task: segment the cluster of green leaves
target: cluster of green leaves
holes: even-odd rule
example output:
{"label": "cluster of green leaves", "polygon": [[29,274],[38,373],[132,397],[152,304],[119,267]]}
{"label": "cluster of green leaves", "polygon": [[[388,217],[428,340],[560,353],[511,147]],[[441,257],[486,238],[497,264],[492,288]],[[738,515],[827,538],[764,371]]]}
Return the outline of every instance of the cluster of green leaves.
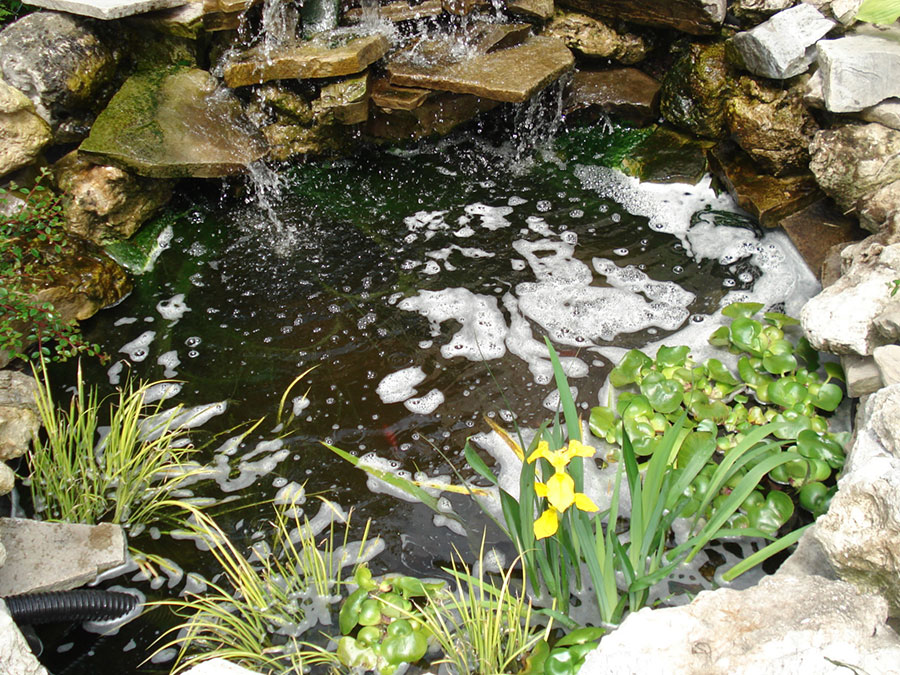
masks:
{"label": "cluster of green leaves", "polygon": [[384,675],[390,675],[402,665],[416,662],[426,655],[429,633],[424,627],[420,610],[414,609],[412,598],[424,598],[446,586],[443,582],[427,584],[413,577],[398,575],[385,577],[376,581],[366,565],[358,566],[353,581],[358,587],[344,602],[339,614],[339,626],[342,634],[337,647],[337,657],[344,666],[378,672]]}
{"label": "cluster of green leaves", "polygon": [[[553,599],[556,610],[542,609],[570,628],[576,627],[567,616],[572,588],[583,588],[583,574],[589,575],[602,621],[617,624],[627,611],[636,611],[648,603],[650,588],[669,576],[679,564],[696,556],[711,539],[726,536],[770,536],[766,531],[748,527],[734,528],[729,521],[757,486],[762,475],[780,464],[799,458],[796,453],[783,453],[775,457],[767,457],[736,480],[725,499],[720,502],[713,518],[699,519],[699,515],[745,465],[777,447],[778,443],[759,445],[771,428],[749,432],[736,446],[707,482],[697,485],[698,476],[711,460],[716,443],[707,443],[696,450],[676,469],[672,460],[680,455],[689,434],[685,428],[688,414],[682,412],[650,449],[650,457],[642,469],[626,428],[622,425],[621,460],[617,467],[609,508],[595,514],[579,507],[560,513],[558,527],[548,535],[533,516],[553,506],[551,490],[536,488],[542,478],[559,471],[546,460],[528,461],[543,440],[551,448],[560,449],[581,439],[581,427],[577,409],[556,353],[548,342],[565,422],[542,426],[527,453],[523,453],[518,498],[498,487],[505,525],[500,525],[518,548],[535,595],[541,596],[545,589]],[[574,456],[570,453],[566,469],[573,480],[576,494],[584,489],[584,455]],[[694,519],[688,535],[679,546],[669,549],[674,520],[693,515]],[[496,485],[498,479],[468,444],[465,453],[471,468]],[[623,484],[630,494],[631,508],[626,529],[619,531]],[[754,565],[772,553],[772,548],[754,560]],[[516,442],[502,434],[510,445]]]}
{"label": "cluster of green leaves", "polygon": [[[688,346],[660,347],[654,359],[638,350],[628,352],[610,374],[610,384],[619,391],[615,406],[593,407],[590,418],[591,432],[611,443],[620,444],[626,431],[638,455],[651,455],[675,420],[685,416],[685,435],[677,455],[670,459],[679,468],[687,465],[697,453],[708,455],[710,459],[687,489],[692,500],[686,514],[710,518],[742,478],[771,457],[791,458],[772,466],[728,523],[730,527],[751,527],[773,535],[794,514],[794,501],[787,491],[793,491],[801,506],[816,516],[824,512],[834,491],[833,474],[843,468],[845,435],[831,432],[824,414],[834,411],[844,394],[833,380],[844,378],[837,363],[825,363],[820,370],[818,354],[803,336],[793,343],[785,331],[798,322],[780,313],[769,312],[755,319],[762,306],[756,303],[734,303],[722,311],[732,321],[714,332],[709,342],[739,356],[736,375],[715,357],[699,364],[690,357]],[[764,453],[748,453],[744,440],[752,433],[757,442],[769,437],[776,439]],[[719,492],[710,503],[700,497],[712,484]],[[746,453],[737,457],[736,448],[743,447]],[[724,466],[730,467],[728,477],[721,474]]]}
{"label": "cluster of green leaves", "polygon": [[[451,672],[490,675],[521,671],[524,665],[532,675],[540,675],[548,655],[547,641],[552,625],[552,619],[544,629],[535,626],[531,604],[524,591],[524,578],[519,584],[512,577],[517,560],[502,574],[487,574],[482,540],[476,573],[460,561],[454,560],[451,567],[442,570],[453,578],[453,583],[425,581],[408,576],[386,575],[376,581],[367,570],[357,570],[356,581],[359,586],[346,600],[340,614],[340,627],[344,635],[338,642],[337,655],[341,663],[358,671],[373,671],[384,674],[425,657],[432,660],[431,666],[447,664]],[[532,659],[536,652],[543,658]]]}
{"label": "cluster of green leaves", "polygon": [[863,0],[858,11],[856,18],[859,21],[881,24],[893,24],[900,16],[900,0]]}
{"label": "cluster of green leaves", "polygon": [[584,664],[587,654],[595,649],[606,630],[599,627],[581,627],[573,630],[554,642],[552,648],[546,639],[540,641],[528,656],[525,664],[525,668],[521,671],[523,675],[576,675]]}
{"label": "cluster of green leaves", "polygon": [[0,26],[11,23],[27,12],[27,11],[20,0],[0,0]]}
{"label": "cluster of green leaves", "polygon": [[[15,358],[41,357],[56,360],[64,360],[79,354],[102,356],[99,346],[85,341],[76,321],[63,322],[51,303],[37,301],[35,293],[57,267],[67,239],[64,232],[61,197],[46,186],[51,174],[44,168],[30,188],[11,186],[8,190],[0,189],[0,201],[9,213],[0,215],[0,349]],[[37,349],[30,351],[31,345],[37,345]]]}

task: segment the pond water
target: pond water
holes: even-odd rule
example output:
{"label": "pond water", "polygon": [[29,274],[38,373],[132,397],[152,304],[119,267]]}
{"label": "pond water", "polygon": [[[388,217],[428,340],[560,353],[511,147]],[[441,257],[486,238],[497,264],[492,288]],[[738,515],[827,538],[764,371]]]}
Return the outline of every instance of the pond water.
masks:
{"label": "pond water", "polygon": [[[85,334],[115,358],[113,367],[87,364],[88,380],[110,386],[130,370],[145,379],[175,378],[183,384],[172,401],[190,406],[219,403],[197,434],[198,443],[216,437],[203,459],[214,470],[197,492],[229,502],[214,512],[218,521],[239,540],[251,540],[273,515],[268,501],[287,485],[298,484],[357,511],[357,523],[370,518],[387,545],[376,566],[430,577],[456,546],[471,551],[480,539],[483,519],[463,498],[452,501],[470,530],[465,537],[435,525],[428,508],[370,492],[363,476],[319,444],[321,439],[358,454],[375,453],[396,468],[436,475],[464,469],[462,449],[467,437],[488,430],[482,416],[536,427],[555,408],[545,334],[556,344],[584,410],[599,403],[606,374],[625,350],[659,342],[703,346],[726,302],[754,299],[791,313],[815,291],[815,282],[782,233],[765,233],[705,180],[698,185],[643,185],[603,166],[604,155],[617,136],[575,128],[526,159],[509,159],[467,136],[405,151],[367,151],[354,159],[295,166],[280,174],[280,196],[269,191],[264,205],[253,194],[184,195],[166,218],[172,239],[150,272],[137,278],[134,292],[123,303],[85,323]],[[69,634],[48,638],[48,664],[58,672],[101,673],[111,653],[116,672],[134,672],[166,621],[153,612],[112,638],[89,640],[80,654],[82,640]],[[191,543],[145,533],[140,544],[186,568],[206,573]],[[294,421],[279,430],[275,417],[283,395],[299,373],[316,366],[285,398]],[[160,588],[122,578],[152,597],[182,591],[185,581],[174,575]],[[231,430],[261,417],[265,421],[237,447],[223,445]],[[167,670],[149,663],[141,671]]]}

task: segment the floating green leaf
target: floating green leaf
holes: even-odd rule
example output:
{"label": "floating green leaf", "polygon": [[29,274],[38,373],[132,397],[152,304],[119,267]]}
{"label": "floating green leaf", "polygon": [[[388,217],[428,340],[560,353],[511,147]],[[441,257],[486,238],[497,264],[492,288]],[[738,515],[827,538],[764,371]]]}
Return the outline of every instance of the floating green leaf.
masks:
{"label": "floating green leaf", "polygon": [[684,390],[681,384],[677,381],[668,379],[661,373],[655,371],[647,374],[643,379],[640,386],[641,393],[647,398],[653,409],[662,414],[672,413],[679,408],[683,400]]}

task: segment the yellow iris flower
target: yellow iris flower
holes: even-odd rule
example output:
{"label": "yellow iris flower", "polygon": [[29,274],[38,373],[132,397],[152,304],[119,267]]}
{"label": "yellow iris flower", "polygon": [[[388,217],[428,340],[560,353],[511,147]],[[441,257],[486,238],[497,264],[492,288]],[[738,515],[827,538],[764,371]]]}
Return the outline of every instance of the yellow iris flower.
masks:
{"label": "yellow iris flower", "polygon": [[540,497],[547,499],[548,507],[534,523],[534,533],[538,540],[555,534],[559,525],[559,516],[574,504],[577,509],[587,512],[595,512],[600,510],[586,494],[576,492],[573,478],[564,471],[574,457],[592,457],[595,453],[595,449],[572,439],[564,449],[550,451],[547,442],[541,441],[535,451],[529,456],[528,461],[532,462],[540,458],[546,459],[554,468],[555,472],[545,483],[535,482],[535,493]]}

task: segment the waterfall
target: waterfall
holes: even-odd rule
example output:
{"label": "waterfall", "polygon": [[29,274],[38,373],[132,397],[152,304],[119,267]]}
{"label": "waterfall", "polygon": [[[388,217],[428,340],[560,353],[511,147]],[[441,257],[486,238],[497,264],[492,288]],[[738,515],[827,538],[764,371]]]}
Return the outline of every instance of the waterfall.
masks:
{"label": "waterfall", "polygon": [[271,58],[271,54],[278,48],[296,39],[300,16],[297,6],[293,1],[277,0],[264,0],[261,18],[261,49],[267,58]]}

